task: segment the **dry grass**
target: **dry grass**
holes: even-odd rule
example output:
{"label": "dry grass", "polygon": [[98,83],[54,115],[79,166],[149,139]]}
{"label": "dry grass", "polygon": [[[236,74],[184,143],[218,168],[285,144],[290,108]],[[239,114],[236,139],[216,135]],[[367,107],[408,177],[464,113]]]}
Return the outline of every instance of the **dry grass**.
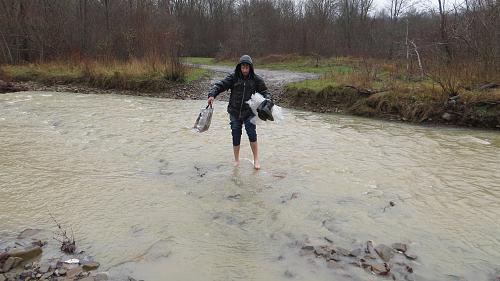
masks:
{"label": "dry grass", "polygon": [[[351,65],[352,69],[348,71],[331,71],[319,79],[289,84],[286,89],[289,100],[287,104],[316,111],[329,112],[340,110],[363,116],[380,117],[388,116],[392,118],[416,122],[442,122],[483,127],[498,128],[500,124],[500,89],[479,91],[477,87],[487,82],[496,81],[498,73],[478,78],[478,70],[472,70],[464,65],[455,66],[461,68],[456,70],[443,68],[439,74],[435,68],[434,76],[422,77],[419,73],[410,75],[406,72],[406,65],[402,63],[394,63],[371,59],[362,59]],[[353,94],[352,88],[345,87],[347,84],[361,90],[369,90],[376,93],[370,95],[362,94],[362,91]],[[450,114],[450,120],[446,120],[442,117],[444,113]],[[449,97],[459,95],[458,100],[449,100]]]}
{"label": "dry grass", "polygon": [[2,66],[1,69],[7,77],[13,80],[28,81],[37,81],[49,84],[57,83],[58,84],[83,83],[93,86],[108,89],[118,89],[148,91],[154,91],[166,89],[173,83],[181,83],[187,81],[191,81],[197,79],[191,76],[203,75],[198,71],[187,68],[176,62],[167,61],[156,58],[147,58],[145,59],[132,59],[128,61],[102,61],[92,60],[70,61],[55,61],[38,64],[10,65]]}

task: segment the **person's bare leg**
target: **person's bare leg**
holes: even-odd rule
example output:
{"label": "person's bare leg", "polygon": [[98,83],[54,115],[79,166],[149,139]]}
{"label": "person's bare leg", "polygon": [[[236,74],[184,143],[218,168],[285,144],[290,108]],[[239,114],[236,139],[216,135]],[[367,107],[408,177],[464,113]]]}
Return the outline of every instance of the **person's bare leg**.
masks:
{"label": "person's bare leg", "polygon": [[254,162],[254,168],[256,169],[260,169],[260,164],[258,156],[258,146],[257,141],[253,142],[250,142],[251,149],[253,154]]}
{"label": "person's bare leg", "polygon": [[240,147],[239,145],[237,146],[233,146],[234,160],[234,165],[235,167],[239,166],[240,162],[239,154],[240,152]]}

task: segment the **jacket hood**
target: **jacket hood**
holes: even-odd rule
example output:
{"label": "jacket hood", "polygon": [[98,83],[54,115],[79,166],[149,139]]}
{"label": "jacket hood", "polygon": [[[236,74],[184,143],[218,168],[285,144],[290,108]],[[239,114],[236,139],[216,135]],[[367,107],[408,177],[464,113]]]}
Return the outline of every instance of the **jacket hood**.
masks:
{"label": "jacket hood", "polygon": [[239,77],[243,77],[243,75],[240,68],[241,64],[245,63],[250,65],[250,71],[249,76],[252,77],[254,76],[254,71],[253,62],[250,56],[248,55],[242,55],[240,59],[238,64],[236,65],[235,72]]}

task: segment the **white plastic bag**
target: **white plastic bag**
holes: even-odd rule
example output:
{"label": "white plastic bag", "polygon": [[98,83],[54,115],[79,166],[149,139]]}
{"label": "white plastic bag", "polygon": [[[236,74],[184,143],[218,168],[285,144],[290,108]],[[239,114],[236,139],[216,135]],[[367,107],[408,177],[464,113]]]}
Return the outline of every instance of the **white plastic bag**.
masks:
{"label": "white plastic bag", "polygon": [[194,125],[194,129],[198,132],[203,132],[208,130],[210,126],[213,112],[213,108],[211,105],[207,105],[207,107],[201,110],[196,121]]}
{"label": "white plastic bag", "polygon": [[[259,117],[258,119],[258,114],[257,109],[259,106],[265,99],[260,93],[256,93],[252,95],[251,99],[246,102],[247,103],[248,103],[251,109],[255,116],[250,120],[254,125],[263,121]],[[272,108],[272,114],[275,121],[280,121],[284,119],[282,111],[282,108],[276,105],[275,104]]]}

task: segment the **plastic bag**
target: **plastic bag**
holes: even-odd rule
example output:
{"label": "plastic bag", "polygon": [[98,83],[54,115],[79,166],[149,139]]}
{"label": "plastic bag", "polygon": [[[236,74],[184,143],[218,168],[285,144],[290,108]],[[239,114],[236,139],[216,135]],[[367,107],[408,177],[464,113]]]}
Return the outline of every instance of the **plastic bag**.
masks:
{"label": "plastic bag", "polygon": [[271,100],[267,99],[261,103],[257,109],[258,115],[259,118],[264,121],[274,121],[274,117],[272,115],[272,108],[274,107],[274,103]]}
{"label": "plastic bag", "polygon": [[[260,93],[256,93],[252,95],[251,99],[246,102],[250,107],[255,116],[250,121],[254,124],[256,124],[262,121],[258,116],[258,112],[257,110],[261,104],[265,101],[265,99]],[[282,108],[276,105],[272,105],[272,116],[275,122],[276,121],[280,121],[284,119],[282,112]]]}
{"label": "plastic bag", "polygon": [[207,105],[207,107],[201,110],[194,125],[194,129],[198,132],[203,132],[208,130],[210,126],[213,112],[213,108],[211,105]]}

